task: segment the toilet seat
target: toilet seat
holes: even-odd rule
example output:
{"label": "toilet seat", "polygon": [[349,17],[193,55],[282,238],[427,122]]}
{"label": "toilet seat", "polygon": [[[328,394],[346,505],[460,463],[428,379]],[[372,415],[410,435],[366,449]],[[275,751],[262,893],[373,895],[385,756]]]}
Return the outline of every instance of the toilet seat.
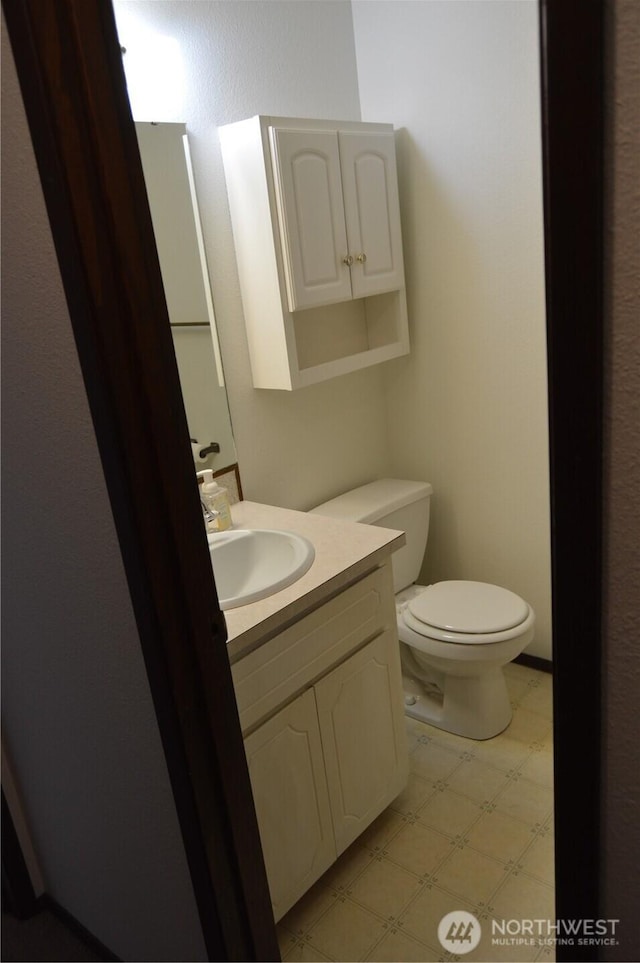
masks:
{"label": "toilet seat", "polygon": [[533,621],[533,613],[528,604],[516,594],[498,586],[482,582],[452,580],[433,584],[415,595],[402,609],[402,619],[407,626],[419,635],[443,642],[473,645],[493,643],[513,638],[527,630],[529,621]]}

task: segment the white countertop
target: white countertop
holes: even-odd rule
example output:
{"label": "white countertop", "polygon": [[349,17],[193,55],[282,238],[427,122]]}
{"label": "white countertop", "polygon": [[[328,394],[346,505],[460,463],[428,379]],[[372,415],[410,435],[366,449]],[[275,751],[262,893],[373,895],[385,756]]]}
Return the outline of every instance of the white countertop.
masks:
{"label": "white countertop", "polygon": [[309,571],[290,586],[264,599],[224,612],[228,636],[227,648],[230,660],[234,662],[292,622],[383,562],[390,554],[405,543],[405,533],[383,528],[244,501],[232,506],[233,528],[266,529],[280,529],[295,532],[309,539],[315,547],[315,559]]}

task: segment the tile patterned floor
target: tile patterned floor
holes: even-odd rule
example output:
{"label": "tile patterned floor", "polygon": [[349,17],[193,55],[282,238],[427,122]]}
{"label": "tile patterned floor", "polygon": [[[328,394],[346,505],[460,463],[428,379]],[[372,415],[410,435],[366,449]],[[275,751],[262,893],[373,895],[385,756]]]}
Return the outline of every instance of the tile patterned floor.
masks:
{"label": "tile patterned floor", "polygon": [[[502,735],[482,743],[464,739],[407,718],[411,772],[408,787],[279,923],[278,933],[283,961],[407,961],[515,961],[554,960],[553,948],[541,945],[500,945],[492,942],[491,920],[554,919],[551,676],[513,663],[505,668],[515,718]],[[469,953],[459,956],[442,948],[436,930],[443,915],[454,910],[468,910],[482,923],[481,943]]]}

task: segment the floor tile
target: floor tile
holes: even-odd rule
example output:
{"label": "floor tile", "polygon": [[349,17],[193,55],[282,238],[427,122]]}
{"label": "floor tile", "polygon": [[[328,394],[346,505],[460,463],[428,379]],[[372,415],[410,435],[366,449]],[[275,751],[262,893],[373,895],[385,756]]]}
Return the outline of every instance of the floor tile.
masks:
{"label": "floor tile", "polygon": [[510,940],[506,943],[499,942],[505,938],[492,936],[490,928],[485,925],[481,941],[477,948],[462,958],[470,963],[481,961],[485,963],[533,963],[537,958],[540,948],[534,941],[525,940],[521,943]]}
{"label": "floor tile", "polygon": [[469,848],[456,850],[451,856],[438,870],[435,881],[438,886],[452,892],[471,902],[481,901],[486,903],[489,898],[503,881],[505,877],[506,869],[504,865],[492,859]]}
{"label": "floor tile", "polygon": [[341,858],[322,876],[321,884],[325,890],[334,894],[338,894],[347,890],[357,877],[370,863],[378,850],[378,847],[362,847],[357,840],[343,853]]}
{"label": "floor tile", "polygon": [[552,730],[551,728],[547,735],[541,739],[535,744],[534,748],[539,749],[548,753],[552,755],[554,750],[553,728]]}
{"label": "floor tile", "polygon": [[370,912],[347,900],[336,902],[321,918],[310,931],[309,940],[315,948],[332,959],[342,961],[362,960],[385,933],[382,921]]}
{"label": "floor tile", "polygon": [[328,961],[332,963],[332,958],[323,954],[309,943],[303,942],[296,942],[288,952],[282,955],[283,963],[314,963],[324,963],[324,961]]}
{"label": "floor tile", "polygon": [[379,961],[379,963],[396,963],[401,960],[405,963],[431,963],[440,959],[443,952],[442,947],[435,949],[398,930],[393,930],[388,933],[382,939],[366,957],[366,961]]}
{"label": "floor tile", "polygon": [[425,744],[419,743],[411,754],[409,759],[411,771],[419,777],[432,783],[437,781],[444,782],[451,773],[459,767],[461,762],[460,754],[454,750],[443,747],[433,742]]}
{"label": "floor tile", "polygon": [[298,941],[296,936],[287,929],[283,923],[279,923],[276,928],[276,933],[281,956],[284,958],[288,952],[292,950]]}
{"label": "floor tile", "polygon": [[527,759],[520,768],[520,771],[523,776],[548,788],[553,788],[553,758],[552,753],[543,751],[537,751],[530,754]]}
{"label": "floor tile", "polygon": [[335,896],[322,878],[302,897],[282,919],[278,925],[278,929],[284,929],[297,937],[304,936],[315,922],[335,903]]}
{"label": "floor tile", "polygon": [[522,698],[520,705],[529,711],[543,715],[547,719],[552,718],[552,709],[553,691],[550,679],[548,684],[542,684],[536,687],[528,687],[527,691]]}
{"label": "floor tile", "polygon": [[422,725],[431,742],[442,747],[454,750],[460,753],[468,753],[473,754],[477,743],[469,739],[423,723]]}
{"label": "floor tile", "polygon": [[443,890],[438,885],[424,887],[422,892],[411,903],[403,913],[399,921],[399,927],[406,933],[434,948],[440,945],[438,940],[437,931],[440,921],[446,914],[455,910],[465,909],[473,912],[473,903]]}
{"label": "floor tile", "polygon": [[506,678],[522,681],[526,684],[538,682],[543,673],[524,665],[515,662],[511,662],[504,666],[503,670]]}
{"label": "floor tile", "polygon": [[407,745],[409,753],[415,748],[420,737],[425,735],[424,731],[425,727],[422,723],[409,717],[405,717],[406,723]]}
{"label": "floor tile", "polygon": [[440,831],[453,837],[466,833],[483,812],[478,802],[461,795],[450,790],[445,790],[437,793],[425,803],[418,815],[418,821],[423,825]]}
{"label": "floor tile", "polygon": [[551,920],[555,918],[554,899],[553,887],[521,874],[511,875],[492,899],[491,905],[493,914],[496,919],[534,919]]}
{"label": "floor tile", "polygon": [[349,893],[352,898],[369,910],[388,920],[397,918],[420,889],[421,883],[414,875],[386,860],[373,860],[351,887]]}
{"label": "floor tile", "polygon": [[523,870],[526,874],[534,876],[551,886],[554,884],[554,838],[550,835],[536,837],[526,852],[520,860]]}
{"label": "floor tile", "polygon": [[386,851],[387,857],[407,870],[418,876],[433,872],[442,860],[452,852],[452,842],[450,838],[416,823],[407,825],[387,844]]}
{"label": "floor tile", "polygon": [[460,766],[447,781],[447,787],[473,799],[479,803],[487,803],[493,800],[497,793],[505,787],[507,779],[504,773],[474,759],[469,762],[463,762]]}
{"label": "floor tile", "polygon": [[553,807],[553,791],[548,788],[523,777],[512,780],[494,800],[497,809],[508,814],[531,824],[542,821],[548,817]]}
{"label": "floor tile", "polygon": [[552,723],[550,718],[540,715],[521,706],[514,713],[513,718],[507,731],[511,739],[515,739],[528,745],[538,742],[548,735],[552,729]]}
{"label": "floor tile", "polygon": [[406,815],[415,814],[434,792],[434,787],[432,781],[410,772],[408,782],[404,791],[392,802],[391,807],[395,812],[401,813]]}
{"label": "floor tile", "polygon": [[488,764],[506,773],[510,773],[522,766],[533,752],[529,745],[511,736],[509,727],[506,731],[493,739],[484,741],[477,744],[474,754],[477,760]]}
{"label": "floor tile", "polygon": [[[373,853],[383,850],[387,842],[405,825],[405,821],[400,813],[395,811],[392,807],[384,811],[365,831],[352,845],[351,849],[358,848],[365,849]],[[350,849],[340,859],[343,860]]]}
{"label": "floor tile", "polygon": [[499,811],[493,811],[482,815],[467,834],[468,843],[474,849],[505,862],[518,859],[532,842],[532,831],[530,826]]}
{"label": "floor tile", "polygon": [[512,706],[517,707],[529,691],[529,685],[525,679],[510,677],[506,677],[506,682],[508,694]]}
{"label": "floor tile", "polygon": [[537,958],[535,959],[541,963],[549,963],[549,961],[555,961],[556,955],[555,947],[546,945],[540,949]]}

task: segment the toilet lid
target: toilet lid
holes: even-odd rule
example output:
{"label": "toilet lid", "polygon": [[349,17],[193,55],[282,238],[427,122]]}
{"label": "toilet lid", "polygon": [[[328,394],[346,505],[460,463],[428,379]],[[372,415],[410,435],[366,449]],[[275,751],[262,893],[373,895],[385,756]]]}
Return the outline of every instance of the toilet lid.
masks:
{"label": "toilet lid", "polygon": [[409,602],[408,607],[411,614],[421,623],[454,633],[483,634],[505,631],[519,625],[527,618],[529,607],[525,601],[510,591],[491,584],[472,581],[446,581],[431,585]]}

